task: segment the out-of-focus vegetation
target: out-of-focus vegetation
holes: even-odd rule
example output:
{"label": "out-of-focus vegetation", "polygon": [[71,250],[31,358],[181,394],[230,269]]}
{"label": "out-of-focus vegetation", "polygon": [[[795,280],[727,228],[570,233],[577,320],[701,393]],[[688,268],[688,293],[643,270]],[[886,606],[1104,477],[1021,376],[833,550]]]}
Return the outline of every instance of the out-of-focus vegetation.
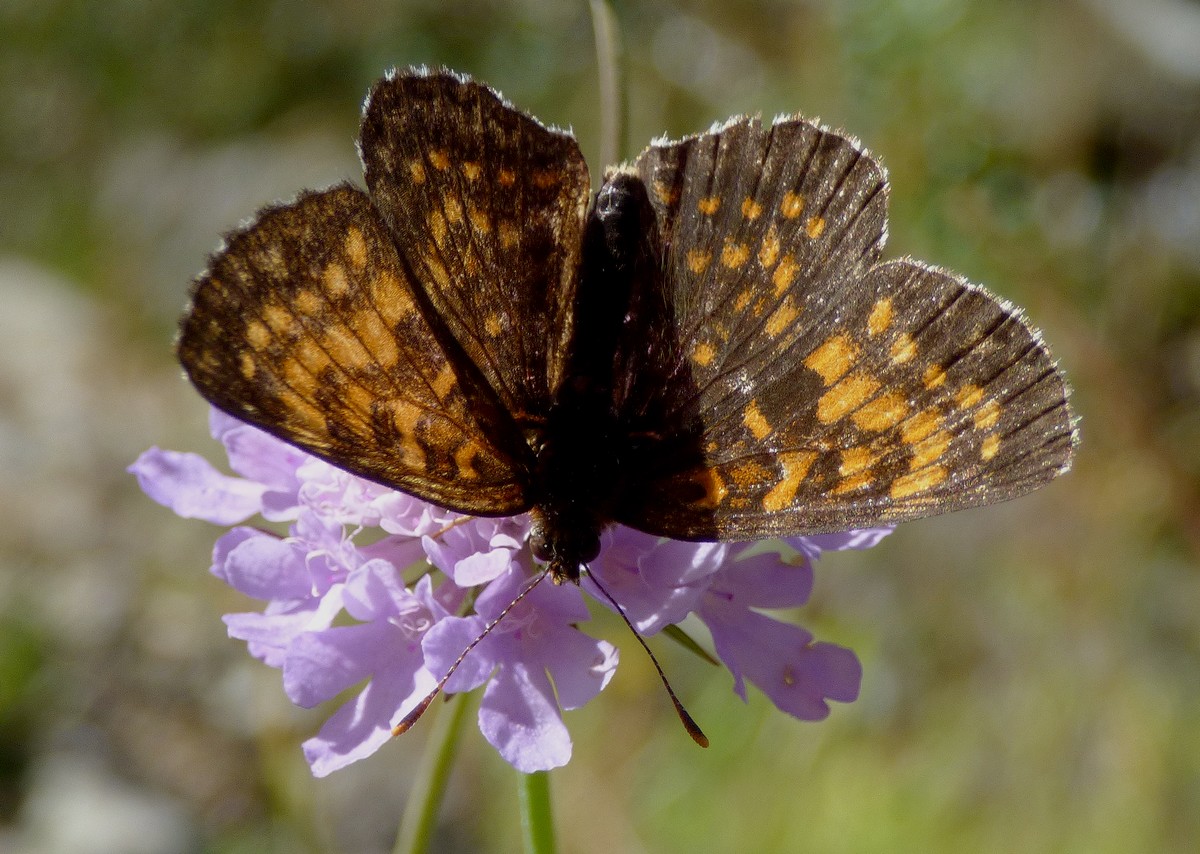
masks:
{"label": "out-of-focus vegetation", "polygon": [[[821,637],[854,646],[866,665],[862,697],[818,725],[793,722],[756,695],[743,707],[721,673],[659,642],[673,681],[714,742],[702,753],[682,733],[647,664],[616,624],[608,635],[628,653],[612,686],[584,710],[567,715],[577,755],[552,778],[564,851],[1191,851],[1200,837],[1200,46],[1200,6],[1187,0],[886,0],[711,2],[620,4],[630,155],[657,134],[683,135],[739,112],[802,112],[853,132],[887,163],[893,182],[889,255],[910,254],[956,269],[1029,309],[1072,379],[1084,434],[1076,471],[1036,495],[1003,506],[907,525],[873,552],[825,559],[812,605],[796,616]],[[220,454],[205,432],[205,407],[180,378],[169,342],[189,281],[221,234],[266,202],[360,174],[353,146],[360,102],[371,81],[390,65],[445,64],[484,79],[545,121],[573,126],[591,158],[599,148],[597,85],[587,5],[552,0],[322,3],[11,0],[0,7],[0,851],[387,851],[423,742],[421,727],[367,761],[320,782],[310,779],[297,747],[327,714],[290,708],[271,672],[225,637],[219,614],[252,607],[205,573],[215,528],[178,519],[141,496],[123,467],[149,444]],[[518,840],[514,775],[478,737],[467,737],[442,818],[438,850],[512,850]]]}

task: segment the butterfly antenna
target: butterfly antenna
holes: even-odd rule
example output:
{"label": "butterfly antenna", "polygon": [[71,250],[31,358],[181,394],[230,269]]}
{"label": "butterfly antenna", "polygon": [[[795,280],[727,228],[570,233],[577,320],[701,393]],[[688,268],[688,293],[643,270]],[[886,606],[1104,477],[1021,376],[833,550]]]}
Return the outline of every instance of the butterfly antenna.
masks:
{"label": "butterfly antenna", "polygon": [[398,736],[408,731],[424,713],[439,694],[470,652],[504,619],[506,615],[543,581],[549,572],[548,566],[526,587],[468,644],[429,694],[402,719],[392,730],[392,736]]}
{"label": "butterfly antenna", "polygon": [[609,593],[589,569],[588,574],[591,580],[605,597],[614,607],[647,654],[652,662],[667,692],[686,731],[698,745],[705,748],[709,747],[709,740],[678,698],[668,680],[660,664],[644,639],[634,626],[623,608]]}

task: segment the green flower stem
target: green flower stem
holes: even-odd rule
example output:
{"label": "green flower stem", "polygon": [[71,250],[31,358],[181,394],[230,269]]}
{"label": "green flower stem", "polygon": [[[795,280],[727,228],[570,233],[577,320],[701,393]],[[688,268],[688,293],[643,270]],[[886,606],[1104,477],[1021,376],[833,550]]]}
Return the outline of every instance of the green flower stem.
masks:
{"label": "green flower stem", "polygon": [[619,163],[623,131],[618,61],[621,48],[617,21],[611,8],[605,0],[591,0],[590,7],[596,51],[600,93],[600,165],[605,166]]}
{"label": "green flower stem", "polygon": [[436,714],[429,742],[402,817],[394,854],[419,854],[428,850],[459,741],[466,710],[471,704],[460,695],[449,695]]}
{"label": "green flower stem", "polygon": [[520,803],[525,854],[555,854],[556,846],[550,798],[548,773],[543,771],[529,774],[520,774]]}

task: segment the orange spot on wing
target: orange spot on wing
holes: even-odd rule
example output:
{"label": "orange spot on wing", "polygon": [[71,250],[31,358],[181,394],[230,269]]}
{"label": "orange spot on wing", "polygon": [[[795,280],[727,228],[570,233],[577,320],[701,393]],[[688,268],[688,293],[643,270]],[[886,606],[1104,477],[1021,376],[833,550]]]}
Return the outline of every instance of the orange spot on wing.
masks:
{"label": "orange spot on wing", "polygon": [[887,330],[891,324],[893,313],[892,300],[888,298],[882,298],[875,303],[868,317],[867,322],[868,331],[871,336],[875,336]]}
{"label": "orange spot on wing", "polygon": [[273,341],[273,334],[266,324],[257,320],[253,320],[246,324],[246,337],[250,344],[257,350],[261,350],[267,347]]}
{"label": "orange spot on wing", "polygon": [[711,253],[705,250],[697,249],[689,249],[686,258],[688,268],[693,274],[700,275],[706,270],[711,262]]}
{"label": "orange spot on wing", "polygon": [[773,266],[778,259],[781,246],[774,224],[771,224],[760,246],[758,257],[760,265],[767,269]]}
{"label": "orange spot on wing", "polygon": [[728,493],[728,489],[720,475],[714,468],[706,467],[701,467],[692,471],[688,478],[690,482],[702,488],[704,494],[690,503],[695,506],[707,509],[714,509],[719,506]]}
{"label": "orange spot on wing", "polygon": [[724,266],[731,269],[741,268],[749,258],[750,251],[747,245],[733,242],[727,242],[722,252],[721,261]]}
{"label": "orange spot on wing", "polygon": [[245,379],[249,380],[253,378],[257,371],[254,355],[248,351],[240,353],[239,360],[239,368],[240,372]]}
{"label": "orange spot on wing", "polygon": [[503,221],[499,224],[498,233],[501,246],[505,249],[510,249],[518,243],[520,238],[519,230],[516,225],[509,221]]}
{"label": "orange spot on wing", "polygon": [[431,384],[434,392],[439,399],[445,399],[450,392],[455,388],[457,381],[453,368],[448,363],[443,365],[437,376]]}
{"label": "orange spot on wing", "polygon": [[349,226],[343,243],[345,254],[356,271],[362,271],[365,267],[368,260],[368,247],[362,231],[354,226]]}
{"label": "orange spot on wing", "polygon": [[890,358],[896,364],[903,364],[911,360],[917,354],[917,346],[913,338],[905,332],[897,336],[890,349]]}
{"label": "orange spot on wing", "polygon": [[866,431],[879,432],[894,427],[906,418],[909,408],[906,399],[896,392],[886,392],[865,404],[852,414],[852,420],[858,428]]}
{"label": "orange spot on wing", "polygon": [[830,337],[807,357],[804,361],[805,366],[819,374],[827,386],[846,374],[859,357],[859,349],[849,336],[842,334],[837,334]]}
{"label": "orange spot on wing", "polygon": [[318,316],[322,311],[324,307],[324,302],[312,291],[306,288],[301,290],[295,295],[294,304],[301,314],[310,317]]}
{"label": "orange spot on wing", "polygon": [[844,476],[855,474],[868,469],[877,460],[877,456],[865,447],[854,447],[845,449],[841,453],[841,461],[839,469],[839,473]]}
{"label": "orange spot on wing", "polygon": [[805,198],[801,194],[789,191],[784,196],[780,206],[780,210],[783,216],[788,219],[793,219],[800,215],[803,211],[805,206]]}
{"label": "orange spot on wing", "polygon": [[266,324],[277,337],[288,334],[292,331],[295,320],[291,312],[279,304],[267,304],[263,310],[263,317]]}
{"label": "orange spot on wing", "polygon": [[838,420],[864,404],[880,387],[878,380],[864,373],[857,373],[848,375],[831,387],[818,401],[817,418],[825,424]]}
{"label": "orange spot on wing", "polygon": [[702,367],[707,367],[712,363],[716,355],[716,351],[712,344],[705,342],[701,342],[696,344],[692,352],[692,360]]}
{"label": "orange spot on wing", "polygon": [[752,399],[743,412],[743,422],[755,438],[760,441],[770,434],[773,428],[758,408],[756,400]]}
{"label": "orange spot on wing", "polygon": [[906,498],[914,494],[926,491],[941,483],[947,477],[947,469],[942,466],[933,466],[920,471],[911,473],[898,477],[892,484],[890,488],[890,494],[893,499],[898,500]]}
{"label": "orange spot on wing", "polygon": [[772,276],[775,295],[780,297],[791,286],[799,270],[798,265],[790,254],[784,256]]}
{"label": "orange spot on wing", "polygon": [[976,411],[973,417],[974,424],[977,429],[984,430],[992,428],[998,423],[1000,412],[1000,405],[994,400],[988,400]]}
{"label": "orange spot on wing", "polygon": [[951,434],[944,430],[939,430],[913,445],[914,456],[910,462],[910,471],[916,471],[932,464],[941,457],[949,446],[951,441]]}
{"label": "orange spot on wing", "polygon": [[817,453],[813,451],[798,451],[794,452],[784,452],[779,455],[778,460],[783,476],[775,486],[764,495],[762,502],[763,509],[769,512],[777,512],[791,505],[800,486],[817,457]]}
{"label": "orange spot on wing", "polygon": [[799,309],[792,305],[791,300],[785,298],[768,319],[765,325],[765,330],[768,336],[774,338],[790,327],[800,314]]}
{"label": "orange spot on wing", "polygon": [[958,391],[955,396],[956,402],[959,407],[965,409],[972,408],[980,403],[983,398],[983,391],[979,386],[972,384],[967,384]]}

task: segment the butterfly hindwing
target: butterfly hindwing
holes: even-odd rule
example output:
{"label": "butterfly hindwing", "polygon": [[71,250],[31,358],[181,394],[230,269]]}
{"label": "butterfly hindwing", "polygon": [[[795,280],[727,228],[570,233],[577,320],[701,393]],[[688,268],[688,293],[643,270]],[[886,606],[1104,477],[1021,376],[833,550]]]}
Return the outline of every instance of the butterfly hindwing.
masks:
{"label": "butterfly hindwing", "polygon": [[264,210],[250,227],[231,235],[194,287],[191,305],[182,322],[178,353],[191,380],[213,405],[345,469],[458,511],[503,516],[525,510],[527,463],[524,444],[499,441],[515,431],[501,423],[488,423],[486,412],[475,405],[417,303],[413,282],[400,262],[394,242],[367,195],[353,187],[345,186],[301,195],[294,203]]}
{"label": "butterfly hindwing", "polygon": [[438,317],[504,407],[520,422],[538,423],[547,413],[564,373],[589,188],[587,167],[572,135],[547,128],[504,102],[488,87],[446,72],[412,72],[388,77],[376,84],[367,102],[360,141],[368,190],[391,230],[407,269],[420,285]]}

